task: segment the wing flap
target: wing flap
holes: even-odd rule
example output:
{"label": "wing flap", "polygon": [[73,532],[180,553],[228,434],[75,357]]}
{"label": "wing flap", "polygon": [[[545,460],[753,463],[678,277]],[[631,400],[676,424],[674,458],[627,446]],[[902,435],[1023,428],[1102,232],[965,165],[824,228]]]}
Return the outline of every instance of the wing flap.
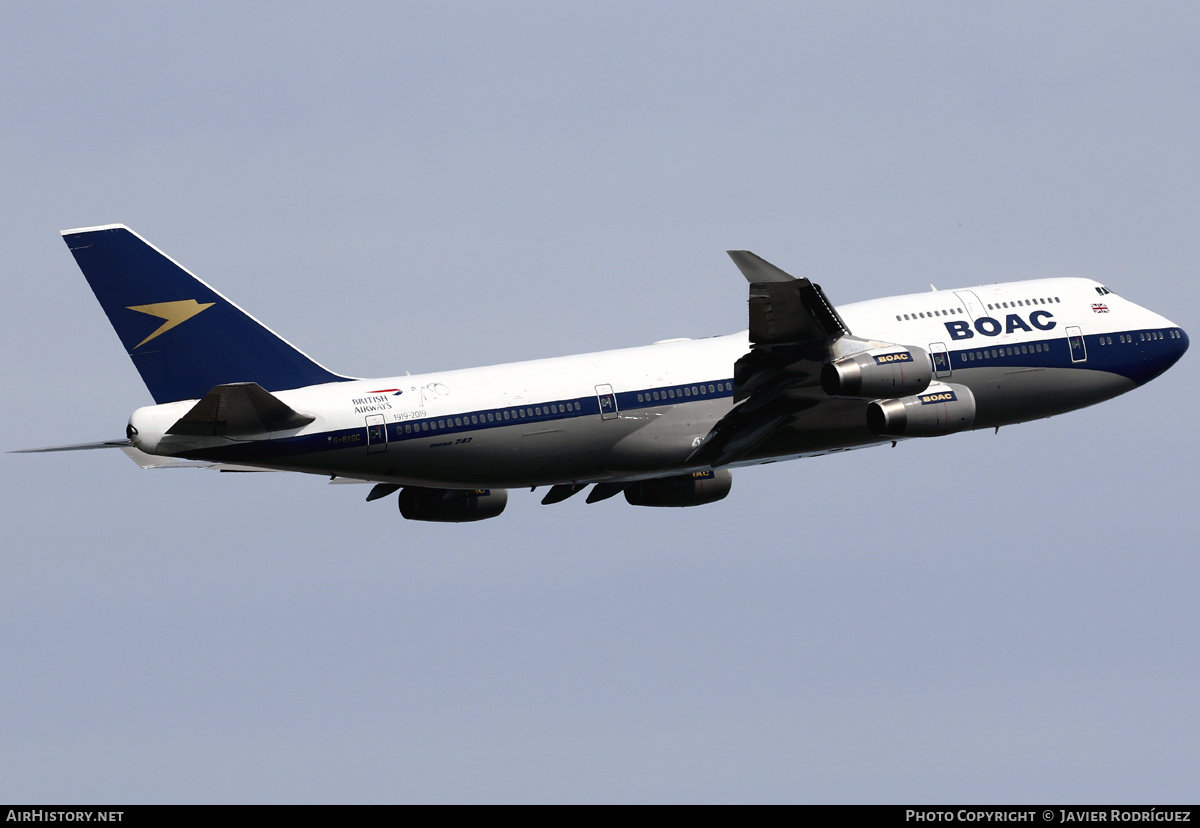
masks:
{"label": "wing flap", "polygon": [[761,345],[815,343],[850,334],[849,330],[819,286],[804,278],[796,278],[752,252],[744,250],[729,250],[728,255],[750,283],[749,305],[750,337],[752,344]]}
{"label": "wing flap", "polygon": [[800,278],[788,283],[772,282],[756,282],[751,284],[749,296],[749,320],[750,340],[753,345],[800,344],[825,342],[851,333],[828,301],[820,287]]}

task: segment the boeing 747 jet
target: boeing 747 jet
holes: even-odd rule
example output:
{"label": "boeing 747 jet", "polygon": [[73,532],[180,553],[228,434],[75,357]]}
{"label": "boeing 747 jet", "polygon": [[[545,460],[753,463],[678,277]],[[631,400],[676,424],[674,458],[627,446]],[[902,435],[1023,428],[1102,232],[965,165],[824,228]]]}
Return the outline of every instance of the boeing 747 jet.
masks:
{"label": "boeing 747 jet", "polygon": [[462,523],[501,514],[511,487],[549,487],[542,503],[555,503],[588,489],[588,504],[621,494],[633,506],[696,506],[726,497],[734,468],[1029,421],[1092,405],[1136,388],[1168,370],[1187,350],[1189,338],[1178,325],[1086,278],[1056,278],[940,290],[833,307],[818,284],[790,275],[747,250],[728,253],[749,283],[749,328],[742,333],[511,364],[370,380],[331,373],[126,227],[111,225],[63,231],[62,235],[156,403],[133,411],[123,439],[31,451],[118,447],[145,468],[200,466],[223,470],[279,470],[373,483],[368,501],[396,494],[404,518]]}

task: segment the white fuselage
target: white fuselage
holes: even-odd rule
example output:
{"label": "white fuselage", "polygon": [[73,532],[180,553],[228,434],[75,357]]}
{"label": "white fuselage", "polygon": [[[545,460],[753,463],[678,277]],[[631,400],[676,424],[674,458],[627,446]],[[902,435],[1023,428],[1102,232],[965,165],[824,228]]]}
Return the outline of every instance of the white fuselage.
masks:
{"label": "white fuselage", "polygon": [[[304,427],[245,440],[165,434],[197,401],[190,400],[139,409],[132,418],[136,446],[146,453],[419,486],[457,488],[623,481],[674,475],[701,468],[687,464],[689,456],[734,405],[734,364],[751,349],[744,333],[512,364],[399,377],[331,383],[275,392],[288,406],[315,419]],[[1169,321],[1084,279],[1049,279],[914,294],[850,304],[836,309],[855,336],[921,348],[930,353],[938,381],[966,386],[976,398],[975,429],[1040,418],[1099,402],[1133,388],[1168,368],[1187,347],[1187,335]],[[799,416],[791,428],[730,466],[810,455],[884,442],[862,422],[862,400],[830,400],[808,419]]]}

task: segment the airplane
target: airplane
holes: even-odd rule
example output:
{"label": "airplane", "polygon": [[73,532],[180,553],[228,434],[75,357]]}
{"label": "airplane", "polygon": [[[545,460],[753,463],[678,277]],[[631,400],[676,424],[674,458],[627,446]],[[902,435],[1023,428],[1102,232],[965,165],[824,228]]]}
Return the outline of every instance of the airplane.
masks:
{"label": "airplane", "polygon": [[508,488],[549,487],[541,503],[558,503],[588,488],[588,504],[621,495],[633,506],[684,507],[714,503],[730,493],[734,468],[1036,420],[1095,404],[1143,385],[1169,369],[1189,347],[1181,327],[1086,278],[1052,278],[919,293],[833,306],[819,285],[789,274],[749,251],[727,251],[749,284],[749,329],[732,335],[663,341],[642,347],[413,376],[361,379],[333,373],[294,347],[124,225],[63,230],[61,234],[156,403],[133,411],[123,440],[24,450],[35,452],[118,447],[145,468],[203,467],[226,471],[285,471],[327,475],[332,482],[374,482],[368,502],[395,494],[403,518],[462,523],[495,517],[506,508]]}

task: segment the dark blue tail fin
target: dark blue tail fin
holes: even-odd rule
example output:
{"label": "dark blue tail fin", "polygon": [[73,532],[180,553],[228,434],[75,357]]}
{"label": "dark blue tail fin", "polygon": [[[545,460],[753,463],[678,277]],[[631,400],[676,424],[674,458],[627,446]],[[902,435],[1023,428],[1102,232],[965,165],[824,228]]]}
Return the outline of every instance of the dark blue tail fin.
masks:
{"label": "dark blue tail fin", "polygon": [[252,381],[271,392],[348,379],[323,368],[129,229],[120,224],[63,231],[64,239],[157,404],[203,397],[216,385]]}

